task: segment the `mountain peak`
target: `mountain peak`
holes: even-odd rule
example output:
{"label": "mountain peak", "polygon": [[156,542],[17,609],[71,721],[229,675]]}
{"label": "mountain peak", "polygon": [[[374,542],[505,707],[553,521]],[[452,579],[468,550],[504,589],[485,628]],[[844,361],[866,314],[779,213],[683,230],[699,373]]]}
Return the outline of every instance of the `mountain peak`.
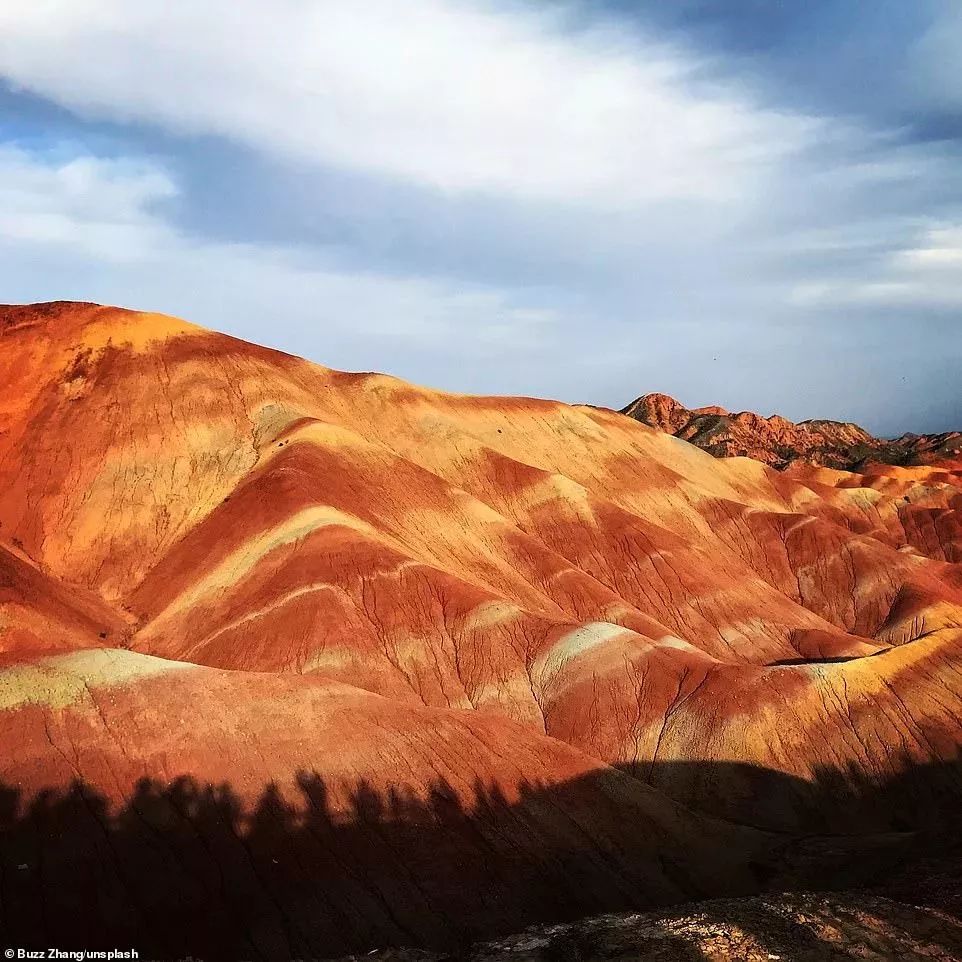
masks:
{"label": "mountain peak", "polygon": [[895,440],[879,439],[858,424],[827,419],[810,419],[796,423],[778,414],[764,416],[751,412],[732,413],[717,405],[690,409],[666,394],[652,393],[640,397],[621,410],[622,414],[694,444],[716,457],[749,457],[782,470],[797,462],[846,470],[854,469],[870,463],[901,465],[927,464],[934,461],[957,456],[962,448],[958,432],[935,435],[906,434]]}

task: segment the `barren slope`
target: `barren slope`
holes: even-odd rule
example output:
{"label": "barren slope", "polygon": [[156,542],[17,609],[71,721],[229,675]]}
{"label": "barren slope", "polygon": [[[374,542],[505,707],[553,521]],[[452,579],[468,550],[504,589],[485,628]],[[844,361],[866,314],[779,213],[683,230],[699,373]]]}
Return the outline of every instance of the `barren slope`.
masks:
{"label": "barren slope", "polygon": [[[959,496],[956,475],[870,474],[848,485],[840,472],[778,473],[751,459],[716,460],[687,443],[612,412],[524,398],[483,398],[443,394],[380,375],[340,373],[168,318],[88,305],[58,304],[0,310],[0,695],[9,793],[3,922],[23,940],[66,924],[55,906],[81,898],[88,932],[115,935],[160,897],[177,925],[155,924],[151,944],[188,951],[177,935],[189,931],[215,957],[229,939],[263,957],[343,952],[397,942],[436,944],[500,933],[533,921],[745,891],[787,880],[819,880],[827,867],[853,863],[869,874],[902,853],[916,828],[951,824],[959,796],[962,594],[958,528],[942,516]],[[108,895],[96,896],[67,877],[79,844],[92,878],[109,879]],[[832,844],[792,841],[824,831]]]}

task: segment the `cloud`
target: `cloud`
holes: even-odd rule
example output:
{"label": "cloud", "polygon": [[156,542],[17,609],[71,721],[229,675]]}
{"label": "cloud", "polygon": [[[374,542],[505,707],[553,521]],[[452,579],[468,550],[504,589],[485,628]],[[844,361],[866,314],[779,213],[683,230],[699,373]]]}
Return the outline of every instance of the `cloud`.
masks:
{"label": "cloud", "polygon": [[6,243],[62,245],[111,261],[135,258],[156,241],[160,228],[151,211],[153,205],[173,196],[176,192],[173,182],[164,172],[140,161],[68,155],[63,149],[32,153],[11,145],[0,146],[0,234]]}
{"label": "cloud", "polygon": [[959,83],[959,65],[962,61],[962,6],[952,0],[940,0],[937,14],[921,35],[910,44],[906,64],[909,94],[913,97],[914,105],[959,114],[962,110],[962,87]]}
{"label": "cloud", "polygon": [[[107,158],[73,153],[67,145],[36,152],[7,145],[0,148],[0,281],[7,300],[31,301],[57,297],[116,303],[179,314],[252,340],[267,341],[265,318],[276,315],[302,332],[282,346],[333,364],[368,367],[361,348],[378,338],[382,357],[385,344],[431,354],[431,345],[446,339],[480,357],[501,352],[506,336],[519,354],[535,349],[556,319],[552,310],[526,303],[522,294],[481,285],[455,285],[430,277],[399,277],[339,269],[314,253],[277,246],[208,242],[181,234],[164,216],[163,203],[176,195],[178,188],[168,172],[142,158]],[[56,294],[51,293],[51,277],[56,277]]]}
{"label": "cloud", "polygon": [[[910,266],[924,270],[940,271],[947,269],[954,271],[962,266],[962,226],[946,226],[930,229],[926,234],[925,245],[902,252],[902,259]],[[962,286],[962,277],[959,284]]]}
{"label": "cloud", "polygon": [[719,86],[697,89],[702,63],[695,57],[647,38],[616,20],[575,27],[556,10],[444,0],[277,0],[268,7],[250,0],[211,0],[198,4],[172,4],[157,0],[35,0],[0,8],[0,64],[9,80],[88,116],[149,122],[187,133],[217,134],[272,154],[368,172],[449,192],[479,192],[562,202],[619,205],[674,198],[723,201],[757,188],[769,165],[812,142],[822,126],[810,117],[758,108],[743,90]]}
{"label": "cloud", "polygon": [[[536,5],[510,0],[209,0],[201,5],[113,0],[34,0],[0,5],[0,90],[0,134],[22,139],[0,150],[0,283],[6,300],[78,297],[163,310],[338,367],[381,370],[453,390],[539,394],[619,406],[645,390],[665,390],[690,403],[857,419],[881,431],[949,427],[962,416],[956,396],[958,337],[945,320],[959,305],[954,227],[962,222],[962,173],[958,145],[901,119],[907,104],[945,102],[947,40],[911,46],[950,6],[926,0],[895,17],[896,4],[856,8],[839,0],[766,18],[754,2],[712,11],[704,30],[657,31],[642,12],[653,4],[574,0]],[[724,20],[732,43],[716,42]],[[48,149],[54,135],[73,146]]]}
{"label": "cloud", "polygon": [[805,307],[841,307],[855,305],[879,309],[954,310],[962,309],[962,224],[931,224],[915,231],[911,240],[893,250],[878,253],[873,262],[862,264],[859,276],[843,275],[833,279],[808,281],[795,286],[791,296],[793,303]]}

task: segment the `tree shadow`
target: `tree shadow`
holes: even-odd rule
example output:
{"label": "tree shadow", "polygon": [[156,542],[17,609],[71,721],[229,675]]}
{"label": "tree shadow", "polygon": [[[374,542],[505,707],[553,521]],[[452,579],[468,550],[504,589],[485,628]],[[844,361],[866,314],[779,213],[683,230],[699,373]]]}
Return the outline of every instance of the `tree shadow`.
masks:
{"label": "tree shadow", "polygon": [[914,832],[953,833],[962,799],[962,759],[917,764],[903,752],[891,750],[889,762],[895,773],[885,777],[869,776],[854,762],[842,767],[817,766],[810,781],[748,763],[671,761],[618,766],[621,770],[684,805],[714,817],[768,831],[806,835],[856,835]]}
{"label": "tree shadow", "polygon": [[[299,771],[288,788],[268,783],[252,805],[228,784],[206,784],[185,776],[168,783],[142,778],[118,809],[96,787],[80,781],[25,797],[17,787],[0,785],[0,931],[4,945],[28,948],[137,948],[142,959],[324,959],[395,945],[463,952],[470,943],[519,931],[530,925],[643,909],[709,897],[806,888],[837,889],[900,884],[950,912],[958,910],[962,876],[957,815],[962,786],[958,764],[927,765],[878,785],[850,771],[823,770],[812,783],[750,766],[707,763],[662,763],[625,769],[632,779],[608,769],[557,786],[525,785],[511,803],[497,784],[476,783],[468,793],[439,778],[422,795],[401,784],[382,792],[363,779],[351,787],[349,811],[332,806],[330,787],[317,772]],[[633,807],[600,811],[591,823],[584,816],[598,798],[616,807],[634,780],[643,780],[696,813],[665,803],[663,823],[642,821]],[[703,840],[722,822],[753,826],[732,830],[730,851],[721,856]],[[956,891],[924,891],[924,877],[951,879]],[[668,823],[693,826],[680,849]],[[586,955],[584,945],[559,943],[551,952]],[[676,958],[699,959],[698,950],[678,942]]]}

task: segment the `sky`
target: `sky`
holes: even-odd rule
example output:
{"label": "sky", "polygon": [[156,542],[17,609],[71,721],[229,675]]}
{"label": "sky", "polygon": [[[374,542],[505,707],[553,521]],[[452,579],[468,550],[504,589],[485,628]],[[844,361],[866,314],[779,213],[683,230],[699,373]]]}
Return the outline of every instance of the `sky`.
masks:
{"label": "sky", "polygon": [[962,8],[958,0],[650,0],[195,0],[33,0],[0,3],[0,301],[88,300],[168,313],[343,370],[377,370],[450,391],[541,396],[618,407],[651,390],[669,393],[689,406],[711,404],[791,417],[854,420],[882,435],[962,428]]}

